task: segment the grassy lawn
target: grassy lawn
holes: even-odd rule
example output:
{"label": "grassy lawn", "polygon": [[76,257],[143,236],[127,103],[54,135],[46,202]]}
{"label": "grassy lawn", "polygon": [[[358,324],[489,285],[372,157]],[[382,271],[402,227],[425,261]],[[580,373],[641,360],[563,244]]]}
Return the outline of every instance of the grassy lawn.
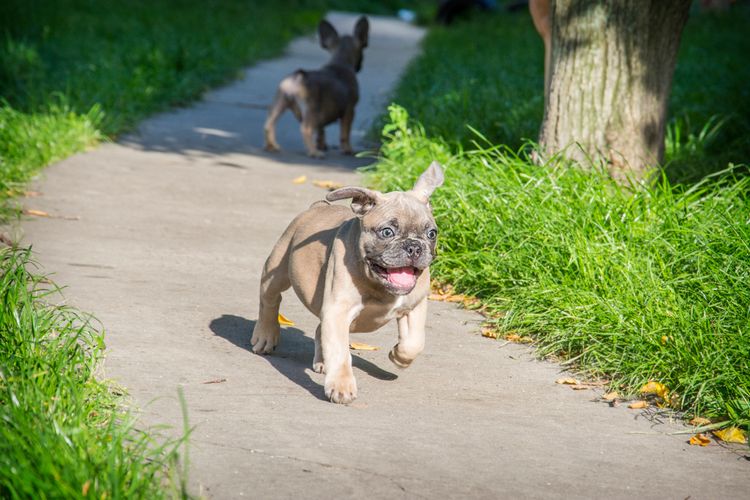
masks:
{"label": "grassy lawn", "polygon": [[477,17],[450,28],[435,28],[426,38],[423,55],[406,73],[393,100],[407,108],[393,107],[384,130],[383,160],[370,174],[372,184],[384,190],[409,187],[417,175],[434,157],[447,164],[446,181],[433,200],[441,231],[440,254],[433,271],[439,280],[453,284],[459,292],[478,296],[486,306],[490,320],[502,334],[531,335],[541,354],[563,359],[586,375],[605,378],[621,393],[634,394],[643,383],[653,380],[667,385],[671,405],[688,413],[749,428],[750,424],[750,183],[747,166],[729,167],[729,162],[747,165],[750,158],[750,70],[745,61],[750,45],[743,28],[750,22],[750,8],[742,4],[727,15],[694,15],[684,35],[670,107],[671,119],[665,175],[655,186],[634,192],[623,189],[598,173],[584,173],[554,162],[542,167],[530,163],[527,138],[535,138],[542,113],[542,47],[527,14]]}

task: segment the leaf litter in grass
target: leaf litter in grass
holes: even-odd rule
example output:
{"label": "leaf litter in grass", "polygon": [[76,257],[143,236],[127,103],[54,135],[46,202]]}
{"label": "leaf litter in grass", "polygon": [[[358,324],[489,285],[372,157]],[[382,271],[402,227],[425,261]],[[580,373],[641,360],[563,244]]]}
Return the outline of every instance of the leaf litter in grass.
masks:
{"label": "leaf litter in grass", "polygon": [[732,426],[724,429],[713,431],[714,436],[725,442],[732,443],[746,444],[748,442],[747,435],[745,431],[736,427]]}

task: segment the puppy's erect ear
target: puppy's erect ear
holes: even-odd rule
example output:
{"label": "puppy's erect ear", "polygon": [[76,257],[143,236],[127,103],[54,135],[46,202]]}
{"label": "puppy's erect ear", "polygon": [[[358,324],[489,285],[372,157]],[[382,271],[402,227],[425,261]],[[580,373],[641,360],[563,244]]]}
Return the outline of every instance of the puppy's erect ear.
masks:
{"label": "puppy's erect ear", "polygon": [[350,198],[352,199],[351,207],[353,212],[359,216],[363,216],[374,207],[382,200],[382,194],[376,191],[358,187],[344,187],[331,192],[326,196],[326,200],[333,201]]}
{"label": "puppy's erect ear", "polygon": [[437,161],[433,161],[427,169],[420,176],[412,189],[412,193],[419,199],[425,203],[427,203],[434,190],[444,183],[444,176],[442,167]]}
{"label": "puppy's erect ear", "polygon": [[354,31],[354,36],[358,41],[361,47],[367,47],[368,43],[369,33],[369,22],[366,16],[361,16],[358,20],[355,26]]}
{"label": "puppy's erect ear", "polygon": [[323,48],[327,50],[333,50],[337,45],[339,41],[339,36],[334,26],[330,24],[327,20],[321,20],[319,24],[318,31],[319,35],[320,43]]}

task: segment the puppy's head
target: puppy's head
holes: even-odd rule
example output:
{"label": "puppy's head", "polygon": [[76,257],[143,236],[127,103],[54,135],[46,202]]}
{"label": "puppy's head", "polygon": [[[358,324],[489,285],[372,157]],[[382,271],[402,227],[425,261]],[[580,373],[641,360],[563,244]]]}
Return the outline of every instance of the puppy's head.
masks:
{"label": "puppy's head", "polygon": [[359,249],[365,276],[394,295],[406,295],[413,290],[421,273],[428,267],[434,258],[437,235],[437,228],[433,217],[429,199],[434,190],[442,184],[444,178],[442,168],[437,162],[433,162],[417,181],[411,191],[384,193],[357,187],[346,187],[330,192],[326,198],[330,201],[352,198],[352,211],[359,217],[361,231]]}
{"label": "puppy's head", "polygon": [[321,21],[318,28],[320,43],[322,47],[330,52],[334,58],[346,62],[352,66],[356,72],[360,71],[362,64],[364,48],[368,46],[369,30],[369,21],[365,16],[361,16],[358,20],[354,28],[353,35],[348,35],[340,36],[335,28],[326,20]]}

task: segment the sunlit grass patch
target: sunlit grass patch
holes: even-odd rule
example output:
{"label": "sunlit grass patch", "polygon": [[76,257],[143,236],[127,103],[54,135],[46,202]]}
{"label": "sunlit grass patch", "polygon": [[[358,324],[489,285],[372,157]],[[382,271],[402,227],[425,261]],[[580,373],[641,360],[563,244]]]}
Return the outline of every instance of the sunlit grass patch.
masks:
{"label": "sunlit grass patch", "polygon": [[597,173],[584,172],[559,161],[537,166],[528,160],[526,147],[517,151],[504,146],[483,146],[455,152],[440,140],[429,139],[418,124],[408,122],[404,110],[394,106],[384,139],[384,159],[370,174],[370,182],[384,190],[405,189],[434,158],[446,164],[446,183],[434,194],[433,203],[440,230],[439,256],[432,269],[437,279],[453,284],[459,292],[479,297],[499,331],[532,335],[541,354],[575,361],[575,366],[586,375],[608,378],[616,388],[633,393],[649,380],[657,380],[671,389],[675,406],[692,414],[724,418],[744,427],[750,425],[750,178],[741,166],[689,187],[673,186],[665,179],[643,189],[628,189]]}
{"label": "sunlit grass patch", "polygon": [[95,376],[104,348],[103,335],[92,318],[66,306],[54,305],[48,301],[59,300],[59,290],[45,278],[33,273],[34,266],[28,250],[6,248],[0,250],[0,423],[0,495],[4,498],[156,498],[185,496],[184,474],[178,463],[178,441],[156,440],[152,431],[145,432],[136,427],[135,417],[123,410],[124,400],[106,383]]}

